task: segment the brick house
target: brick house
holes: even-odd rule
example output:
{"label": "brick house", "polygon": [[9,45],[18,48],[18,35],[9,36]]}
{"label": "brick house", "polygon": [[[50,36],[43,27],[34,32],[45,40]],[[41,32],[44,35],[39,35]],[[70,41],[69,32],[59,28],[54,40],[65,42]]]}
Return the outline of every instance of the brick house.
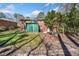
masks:
{"label": "brick house", "polygon": [[4,18],[0,18],[0,30],[5,29],[3,30],[8,29],[15,28],[17,25],[17,23],[13,21],[9,21],[8,19]]}

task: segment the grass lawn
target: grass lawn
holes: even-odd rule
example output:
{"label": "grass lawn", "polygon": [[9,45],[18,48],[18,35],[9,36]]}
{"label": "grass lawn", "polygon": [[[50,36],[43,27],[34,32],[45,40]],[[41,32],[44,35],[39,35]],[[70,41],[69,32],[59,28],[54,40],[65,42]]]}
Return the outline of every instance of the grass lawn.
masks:
{"label": "grass lawn", "polygon": [[[79,44],[78,45],[79,41],[79,40],[74,38],[75,39],[70,39],[70,38],[65,35],[67,34],[62,35],[64,34],[60,34],[60,38],[58,37],[59,38],[49,35],[50,34],[46,34],[45,37],[43,33],[31,32],[19,32],[13,31],[15,32],[4,32],[1,34],[0,35],[0,55],[5,56],[12,55],[10,56],[15,56],[16,55],[17,57],[18,54],[22,55],[26,54],[27,56],[32,55],[47,55],[47,53],[46,47],[44,43],[46,42],[53,43],[51,47],[52,50],[51,51],[50,49],[48,54],[51,55],[66,55],[66,52],[68,56],[70,54],[70,55],[74,55],[75,53],[75,55],[79,55],[79,48],[78,50]],[[43,40],[44,36],[46,39],[50,39],[53,41],[49,42],[51,41],[45,41],[45,38],[43,42]],[[57,51],[55,53],[51,52],[53,51]],[[77,36],[75,37],[79,38],[79,36]],[[74,49],[74,51],[73,51],[70,49]],[[73,38],[73,36],[70,37]],[[61,52],[62,50],[62,54]],[[69,53],[73,53],[71,54]]]}
{"label": "grass lawn", "polygon": [[[41,36],[40,37],[41,33],[35,32],[26,32],[12,31],[7,32],[9,31],[5,32],[7,31],[3,32],[2,33],[1,35],[0,33],[0,50],[4,51],[7,51],[5,50],[10,49],[11,50],[12,48],[11,55],[12,53],[12,51],[17,51],[15,50],[19,51],[20,49],[20,51],[26,53],[24,51],[28,52],[29,49],[29,51],[38,47],[41,43],[39,43],[43,40],[40,38]],[[7,53],[3,52],[3,54],[9,55],[11,53],[6,52]],[[13,55],[17,54],[19,53],[16,53]],[[13,47],[14,49],[12,49]],[[15,48],[15,47],[16,47],[17,48]],[[3,49],[2,50],[2,48],[3,48]],[[10,50],[8,50],[8,51],[9,51]],[[0,51],[0,52],[1,52],[2,51]],[[0,55],[1,55],[1,54],[0,53]]]}
{"label": "grass lawn", "polygon": [[20,46],[24,44],[28,44],[26,43],[31,44],[33,45],[34,43],[34,46],[38,44],[38,42],[42,41],[41,40],[39,34],[41,33],[37,33],[29,32],[30,33],[24,32],[26,33],[16,32],[11,33],[9,32],[2,32],[4,33],[0,34],[0,46],[6,46],[15,45],[19,47]]}

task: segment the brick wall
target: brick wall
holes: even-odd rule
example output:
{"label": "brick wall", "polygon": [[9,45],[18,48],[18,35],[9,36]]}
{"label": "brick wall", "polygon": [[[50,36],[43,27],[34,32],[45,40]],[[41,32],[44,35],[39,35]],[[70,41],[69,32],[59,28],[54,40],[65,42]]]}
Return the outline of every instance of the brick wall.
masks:
{"label": "brick wall", "polygon": [[24,31],[25,33],[25,29],[26,21],[23,21],[19,20],[18,25],[23,33]]}

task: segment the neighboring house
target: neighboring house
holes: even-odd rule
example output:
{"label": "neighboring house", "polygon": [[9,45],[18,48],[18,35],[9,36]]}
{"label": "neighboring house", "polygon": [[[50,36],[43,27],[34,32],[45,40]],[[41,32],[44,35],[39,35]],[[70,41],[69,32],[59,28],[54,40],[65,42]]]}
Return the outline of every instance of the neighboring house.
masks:
{"label": "neighboring house", "polygon": [[0,18],[0,30],[12,29],[16,27],[17,25],[17,23],[15,22],[6,20],[6,18]]}
{"label": "neighboring house", "polygon": [[[16,27],[17,27],[17,23],[16,23],[15,19],[11,18],[7,15],[9,15],[7,12],[7,14],[0,12],[0,30],[12,29]],[[10,14],[10,16],[11,16],[11,15]]]}

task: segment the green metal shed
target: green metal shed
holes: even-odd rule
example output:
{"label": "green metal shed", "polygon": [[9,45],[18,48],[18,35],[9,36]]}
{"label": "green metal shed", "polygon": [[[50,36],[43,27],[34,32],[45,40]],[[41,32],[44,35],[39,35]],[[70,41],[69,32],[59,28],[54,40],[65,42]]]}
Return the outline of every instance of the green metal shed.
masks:
{"label": "green metal shed", "polygon": [[26,32],[39,32],[39,25],[36,23],[27,23],[26,26]]}

